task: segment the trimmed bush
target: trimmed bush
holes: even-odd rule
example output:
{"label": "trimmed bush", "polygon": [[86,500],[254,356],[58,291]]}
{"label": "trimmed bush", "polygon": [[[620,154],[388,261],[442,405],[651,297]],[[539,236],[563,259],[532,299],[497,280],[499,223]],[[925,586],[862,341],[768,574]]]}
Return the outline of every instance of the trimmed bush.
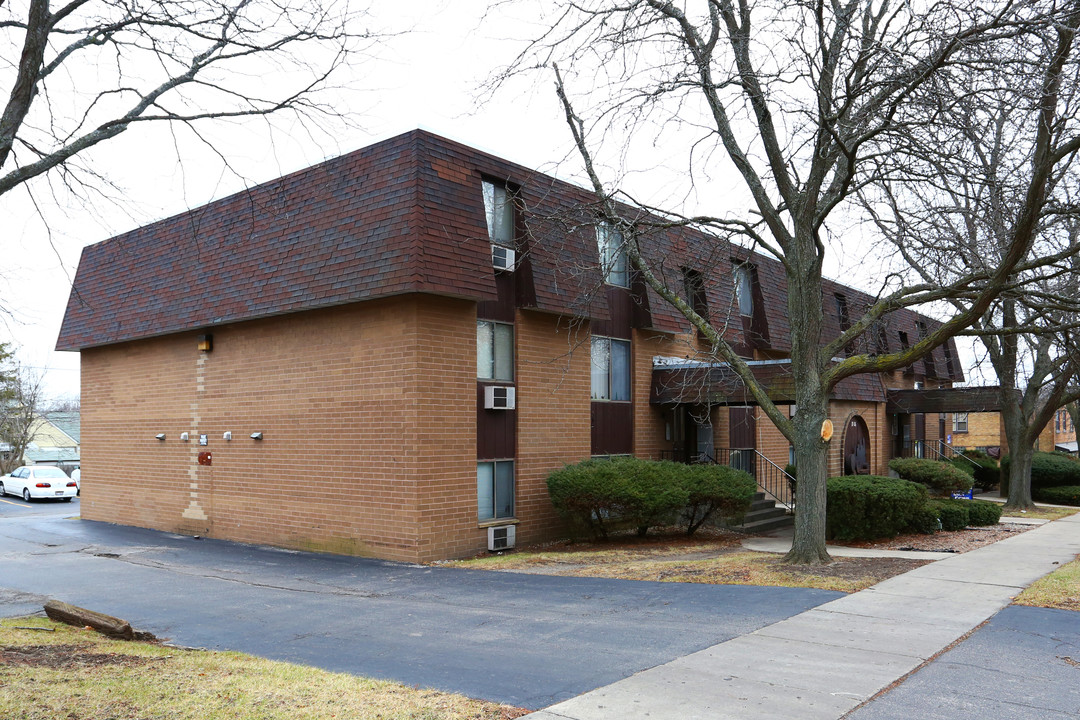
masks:
{"label": "trimmed bush", "polygon": [[[1080,485],[1080,459],[1060,453],[1034,452],[1032,459],[1031,486],[1033,494],[1039,489],[1063,486],[1071,486]],[[1011,457],[1007,455],[1001,460],[1001,481],[1004,494],[1008,494],[1008,476],[1011,464]]]}
{"label": "trimmed bush", "polygon": [[907,528],[914,532],[925,534],[932,534],[942,529],[941,524],[936,510],[929,501],[916,510]]}
{"label": "trimmed bush", "polygon": [[615,458],[608,460],[587,460],[550,473],[547,483],[552,502],[559,514],[598,537],[606,537],[610,532],[635,527],[641,535],[651,526],[670,521],[687,502],[688,493],[678,482],[676,475],[678,464],[667,461],[650,461],[633,458]]}
{"label": "trimmed bush", "polygon": [[971,454],[965,453],[965,456],[956,456],[948,463],[974,477],[974,485],[986,490],[997,486],[1000,479],[1000,470],[997,462],[985,455],[985,453]]}
{"label": "trimmed bush", "polygon": [[969,526],[969,511],[967,506],[968,500],[937,499],[929,501],[928,506],[934,510],[939,518],[942,530],[949,531],[961,530]]}
{"label": "trimmed bush", "polygon": [[1042,488],[1034,492],[1035,499],[1041,502],[1063,505],[1080,506],[1080,486],[1056,486],[1058,487]]}
{"label": "trimmed bush", "polygon": [[903,479],[923,484],[939,495],[947,495],[953,492],[970,490],[973,485],[973,476],[949,464],[933,460],[917,458],[895,458],[889,462],[889,467],[893,470]]}
{"label": "trimmed bush", "polygon": [[827,537],[842,540],[871,539],[881,537],[893,537],[910,526],[920,514],[920,508],[927,502],[927,491],[924,485],[901,479],[876,476],[844,476],[829,479],[827,485],[827,504],[826,529]]}
{"label": "trimmed bush", "polygon": [[968,505],[969,523],[972,526],[991,526],[999,523],[1002,512],[1002,505],[998,503],[982,500],[966,501]]}
{"label": "trimmed bush", "polygon": [[747,473],[727,466],[715,464],[685,465],[676,473],[678,480],[688,497],[682,515],[687,534],[691,535],[703,524],[714,517],[734,518],[742,516],[750,507],[757,488],[755,479]]}

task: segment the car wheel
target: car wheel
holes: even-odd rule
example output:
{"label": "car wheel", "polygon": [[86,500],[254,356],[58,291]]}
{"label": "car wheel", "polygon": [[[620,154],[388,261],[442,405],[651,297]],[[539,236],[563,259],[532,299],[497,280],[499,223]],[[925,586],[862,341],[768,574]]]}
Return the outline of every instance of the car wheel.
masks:
{"label": "car wheel", "polygon": [[61,499],[65,502],[66,502],[70,503],[72,500],[72,498],[70,497],[65,497]]}
{"label": "car wheel", "polygon": [[0,482],[0,497],[4,497],[6,494],[4,487],[4,483]]}
{"label": "car wheel", "polygon": [[23,493],[23,498],[26,502],[30,502],[31,498],[28,488],[24,488]]}

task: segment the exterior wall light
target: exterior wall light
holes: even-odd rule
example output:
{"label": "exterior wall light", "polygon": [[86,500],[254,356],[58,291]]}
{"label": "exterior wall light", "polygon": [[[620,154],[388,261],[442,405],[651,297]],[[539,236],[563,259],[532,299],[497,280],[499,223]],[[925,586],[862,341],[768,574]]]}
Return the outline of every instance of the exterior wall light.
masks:
{"label": "exterior wall light", "polygon": [[250,439],[257,440],[262,440],[263,438],[263,433],[261,432],[255,432],[250,435]]}
{"label": "exterior wall light", "polygon": [[164,433],[160,433],[155,435],[155,438],[160,441],[164,441],[166,438],[166,434]]}
{"label": "exterior wall light", "polygon": [[227,441],[231,441],[232,439],[232,432],[230,431],[225,431],[223,434],[223,440]]}
{"label": "exterior wall light", "polygon": [[198,343],[198,349],[203,352],[211,352],[213,349],[213,335],[208,333],[208,334],[199,335],[197,339]]}
{"label": "exterior wall light", "polygon": [[179,439],[183,442],[188,442],[189,440],[189,433],[187,432],[182,432],[179,437]]}

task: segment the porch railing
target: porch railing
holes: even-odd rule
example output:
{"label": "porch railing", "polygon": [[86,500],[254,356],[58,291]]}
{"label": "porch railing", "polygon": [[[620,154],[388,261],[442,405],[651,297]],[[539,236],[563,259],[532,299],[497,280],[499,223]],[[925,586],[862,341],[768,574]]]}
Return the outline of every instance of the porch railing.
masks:
{"label": "porch railing", "polygon": [[703,452],[693,453],[688,458],[686,454],[675,451],[663,451],[660,455],[661,459],[665,459],[694,464],[699,463],[715,463],[729,466],[746,472],[754,477],[759,487],[778,504],[789,510],[794,510],[796,479],[754,448],[714,448],[714,454]]}

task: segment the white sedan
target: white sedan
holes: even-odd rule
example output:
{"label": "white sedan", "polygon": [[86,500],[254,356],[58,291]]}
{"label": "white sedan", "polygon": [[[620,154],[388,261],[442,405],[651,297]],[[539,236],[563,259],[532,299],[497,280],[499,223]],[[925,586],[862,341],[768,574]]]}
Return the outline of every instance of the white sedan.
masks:
{"label": "white sedan", "polygon": [[7,495],[20,495],[26,501],[33,499],[56,498],[69,502],[78,492],[77,482],[71,479],[60,469],[55,466],[21,466],[8,475],[0,477],[0,497]]}

